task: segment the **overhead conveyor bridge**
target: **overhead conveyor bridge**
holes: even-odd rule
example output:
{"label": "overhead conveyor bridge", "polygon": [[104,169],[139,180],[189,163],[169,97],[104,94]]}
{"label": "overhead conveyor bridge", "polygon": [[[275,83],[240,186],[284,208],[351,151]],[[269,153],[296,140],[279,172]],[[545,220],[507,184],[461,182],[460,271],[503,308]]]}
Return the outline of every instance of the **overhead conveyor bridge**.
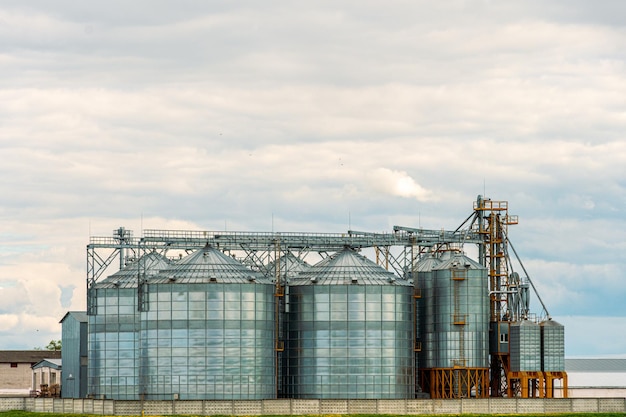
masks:
{"label": "overhead conveyor bridge", "polygon": [[388,269],[392,268],[402,278],[414,259],[424,250],[438,245],[455,244],[462,245],[467,243],[478,244],[482,242],[482,235],[468,230],[452,231],[394,226],[392,233],[376,233],[350,230],[344,233],[268,232],[176,230],[147,229],[143,231],[143,238],[132,237],[132,232],[122,227],[114,231],[114,235],[108,237],[92,236],[87,247],[88,287],[93,286],[115,259],[119,259],[121,269],[128,260],[136,259],[146,252],[153,250],[164,254],[171,250],[193,251],[208,245],[212,246],[226,252],[240,252],[240,257],[243,262],[263,272],[271,261],[290,251],[301,259],[309,253],[317,253],[323,256],[336,252],[346,247],[361,249],[373,248],[376,252],[377,261]]}

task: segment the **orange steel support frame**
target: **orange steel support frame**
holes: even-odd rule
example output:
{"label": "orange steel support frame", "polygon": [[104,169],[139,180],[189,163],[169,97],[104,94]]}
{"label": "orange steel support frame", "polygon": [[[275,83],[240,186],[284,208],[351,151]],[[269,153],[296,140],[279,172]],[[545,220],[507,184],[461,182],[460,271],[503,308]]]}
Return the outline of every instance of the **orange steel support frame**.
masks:
{"label": "orange steel support frame", "polygon": [[421,370],[421,380],[424,391],[430,393],[431,398],[438,399],[449,399],[474,397],[479,398],[487,398],[489,395],[489,368],[460,368],[439,368],[425,369]]}
{"label": "orange steel support frame", "polygon": [[[474,205],[474,209],[479,217],[478,228],[478,233],[482,235],[485,240],[479,255],[488,272],[490,297],[490,306],[489,313],[491,322],[497,322],[501,320],[502,312],[506,299],[501,296],[501,290],[508,285],[508,273],[504,247],[505,243],[504,237],[507,233],[507,225],[517,223],[517,217],[510,218],[508,214],[508,201],[494,201],[487,199],[479,199]],[[504,396],[508,389],[508,381],[507,372],[508,356],[491,354],[491,396],[496,397]]]}
{"label": "orange steel support frame", "polygon": [[562,380],[562,394],[563,398],[568,398],[568,380],[566,372],[544,372],[545,382],[545,392],[543,396],[545,398],[554,398],[554,387],[555,389],[554,380]]}
{"label": "orange steel support frame", "polygon": [[[490,298],[490,321],[495,322],[515,320],[508,311],[507,298],[501,296],[502,292],[509,289],[509,274],[507,262],[508,226],[518,224],[518,216],[509,216],[508,211],[508,201],[494,201],[487,199],[479,199],[474,205],[474,210],[479,216],[478,231],[484,238],[483,250],[479,254],[488,270]],[[496,397],[502,396],[528,398],[538,397],[551,399],[554,395],[554,380],[563,379],[563,397],[567,399],[567,374],[563,372],[514,372],[510,370],[510,354],[502,352],[491,352],[491,377],[490,386],[491,396]]]}
{"label": "orange steel support frame", "polygon": [[510,397],[533,398],[543,398],[545,393],[544,388],[544,377],[542,372],[507,372],[507,396]]}

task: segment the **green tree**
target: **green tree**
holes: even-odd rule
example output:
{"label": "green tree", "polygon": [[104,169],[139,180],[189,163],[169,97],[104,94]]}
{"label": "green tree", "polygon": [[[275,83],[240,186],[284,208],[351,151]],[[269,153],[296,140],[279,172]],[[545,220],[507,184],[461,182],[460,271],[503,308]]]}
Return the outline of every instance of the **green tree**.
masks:
{"label": "green tree", "polygon": [[62,346],[62,341],[60,340],[51,340],[47,346],[45,348],[46,350],[59,351],[61,350]]}

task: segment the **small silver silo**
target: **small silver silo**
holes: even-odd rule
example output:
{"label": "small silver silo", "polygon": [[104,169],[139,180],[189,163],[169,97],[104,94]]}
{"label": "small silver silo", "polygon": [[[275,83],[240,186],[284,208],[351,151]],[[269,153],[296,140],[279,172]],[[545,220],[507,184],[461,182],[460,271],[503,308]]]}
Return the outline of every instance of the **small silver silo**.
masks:
{"label": "small silver silo", "polygon": [[535,322],[528,320],[522,320],[510,323],[509,335],[510,353],[510,361],[511,371],[516,372],[541,372],[541,339],[540,326]]}
{"label": "small silver silo", "polygon": [[541,330],[541,370],[545,372],[565,372],[565,353],[564,330],[564,326],[556,321],[550,319],[541,322],[539,325]]}

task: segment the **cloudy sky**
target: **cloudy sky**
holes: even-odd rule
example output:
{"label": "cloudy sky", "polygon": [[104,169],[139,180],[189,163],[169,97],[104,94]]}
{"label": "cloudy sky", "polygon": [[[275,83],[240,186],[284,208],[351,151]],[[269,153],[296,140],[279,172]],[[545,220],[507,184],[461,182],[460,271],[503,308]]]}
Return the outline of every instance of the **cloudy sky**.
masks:
{"label": "cloudy sky", "polygon": [[86,246],[90,235],[110,236],[114,228],[163,229],[337,232],[348,230],[391,231],[393,225],[454,229],[470,214],[477,194],[509,202],[510,213],[519,215],[520,222],[509,233],[552,316],[566,325],[566,356],[626,355],[626,238],[626,4],[622,1],[433,1],[409,0],[371,1],[136,1],[4,0],[0,6],[0,305],[0,349],[29,349],[60,337],[59,321],[67,310],[85,310]]}

